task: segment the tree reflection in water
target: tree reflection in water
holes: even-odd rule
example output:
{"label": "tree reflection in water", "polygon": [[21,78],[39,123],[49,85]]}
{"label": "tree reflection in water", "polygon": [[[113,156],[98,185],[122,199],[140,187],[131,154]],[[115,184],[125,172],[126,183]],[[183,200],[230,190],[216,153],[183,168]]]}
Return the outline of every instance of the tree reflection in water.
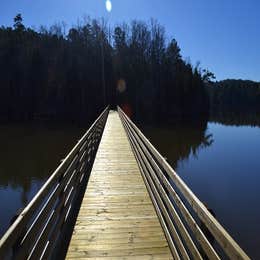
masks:
{"label": "tree reflection in water", "polygon": [[241,126],[244,125],[256,127],[254,126],[260,126],[260,114],[256,112],[249,112],[251,113],[240,111],[230,111],[224,110],[220,111],[216,110],[212,110],[211,112],[210,121],[227,125]]}
{"label": "tree reflection in water", "polygon": [[55,169],[63,158],[76,143],[77,139],[84,133],[84,129],[65,125],[53,125],[49,126],[37,125],[9,125],[7,126],[0,126],[1,160],[0,158],[0,208],[5,210],[1,211],[0,220],[0,237],[9,225],[10,221],[20,208],[24,208],[41,187],[45,181]]}
{"label": "tree reflection in water", "polygon": [[214,141],[213,139],[213,135],[207,132],[207,120],[199,120],[195,122],[193,121],[187,121],[169,125],[165,126],[145,126],[141,127],[144,133],[147,137],[163,156],[165,156],[174,169],[178,168],[178,163],[188,158],[191,154],[196,158],[199,150],[211,146]]}

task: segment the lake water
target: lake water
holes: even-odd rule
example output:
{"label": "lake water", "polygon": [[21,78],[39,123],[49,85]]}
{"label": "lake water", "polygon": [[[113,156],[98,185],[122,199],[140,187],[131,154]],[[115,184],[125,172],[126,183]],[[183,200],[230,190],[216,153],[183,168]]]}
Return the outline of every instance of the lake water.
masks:
{"label": "lake water", "polygon": [[143,127],[143,130],[148,138],[168,161],[196,195],[213,210],[218,220],[245,251],[248,255],[254,259],[260,259],[260,179],[260,128],[248,126],[230,126],[211,122],[205,124],[187,124],[170,128],[160,127],[156,128],[152,127]]}
{"label": "lake water", "polygon": [[61,161],[76,143],[84,132],[83,129],[65,125],[61,126],[47,125],[49,126],[39,125],[10,125],[6,126],[0,126],[0,145],[1,149],[0,156],[0,238],[8,227],[12,218],[20,208],[24,208],[41,187],[44,182],[57,167]]}
{"label": "lake water", "polygon": [[[260,206],[260,128],[248,126],[231,126],[210,122],[202,122],[194,124],[185,124],[168,127],[142,127],[145,134],[158,149],[199,198],[209,206],[215,213],[217,218],[220,222],[250,256],[255,259],[260,259]],[[0,127],[0,142],[1,146],[0,169],[0,236],[5,232],[9,225],[11,219],[17,210],[25,206],[35,194],[64,157],[74,145],[84,132],[82,128],[67,126],[58,126],[28,125],[24,126],[10,125]]]}

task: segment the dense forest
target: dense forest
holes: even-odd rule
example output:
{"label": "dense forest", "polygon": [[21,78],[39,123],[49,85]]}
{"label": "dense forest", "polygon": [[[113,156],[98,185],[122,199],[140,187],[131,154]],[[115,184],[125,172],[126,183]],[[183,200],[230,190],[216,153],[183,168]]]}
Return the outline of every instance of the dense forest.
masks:
{"label": "dense forest", "polygon": [[38,30],[27,28],[23,25],[22,15],[18,14],[14,19],[14,27],[0,27],[0,120],[32,120],[37,119],[68,120],[78,122],[82,121],[93,120],[107,104],[114,106],[118,104],[124,107],[137,119],[143,119],[160,121],[175,117],[183,118],[189,116],[195,118],[207,114],[209,110],[209,101],[204,82],[207,81],[208,72],[200,69],[183,60],[180,53],[180,49],[175,39],[168,40],[164,28],[152,19],[149,23],[134,21],[130,24],[123,24],[110,28],[104,20],[86,19],[69,30],[62,24],[57,24],[48,28],[42,27]]}
{"label": "dense forest", "polygon": [[209,94],[210,100],[210,108],[211,120],[231,125],[242,125],[240,124],[260,125],[260,82],[256,82],[247,80],[239,80],[229,79],[209,84],[207,89]]}
{"label": "dense forest", "polygon": [[260,112],[260,83],[252,81],[246,80],[234,80],[229,79],[217,82],[209,86],[209,90],[211,103],[211,109],[218,109],[216,108],[221,107],[224,109],[235,111],[241,111],[241,110],[250,112],[254,111],[255,112]]}

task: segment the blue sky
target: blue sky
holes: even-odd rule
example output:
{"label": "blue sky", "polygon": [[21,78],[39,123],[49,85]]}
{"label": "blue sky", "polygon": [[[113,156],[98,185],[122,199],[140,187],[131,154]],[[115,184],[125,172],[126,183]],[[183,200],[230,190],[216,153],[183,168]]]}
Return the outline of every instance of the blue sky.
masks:
{"label": "blue sky", "polygon": [[12,25],[12,20],[16,13],[22,13],[24,19],[24,23],[28,26],[50,25],[56,22],[65,21],[68,26],[76,24],[78,19],[86,15],[93,17],[105,17],[112,24],[135,19],[148,20],[155,17],[165,27],[168,36],[176,38],[182,50],[182,54],[184,58],[189,58],[194,65],[199,60],[202,67],[207,68],[215,73],[218,80],[226,78],[238,78],[255,80],[260,81],[260,0],[254,0],[153,0],[112,0],[112,10],[109,14],[105,8],[105,0],[0,0],[0,25]]}

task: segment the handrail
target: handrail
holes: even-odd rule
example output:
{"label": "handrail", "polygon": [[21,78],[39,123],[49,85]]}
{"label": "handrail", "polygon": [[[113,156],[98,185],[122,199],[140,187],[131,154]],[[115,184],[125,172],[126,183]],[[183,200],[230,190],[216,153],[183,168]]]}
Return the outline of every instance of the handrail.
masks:
{"label": "handrail", "polygon": [[[131,120],[127,116],[118,106],[118,112],[127,134],[141,172],[151,198],[153,202],[173,255],[175,259],[205,259],[205,257],[212,259],[221,259],[223,253],[231,259],[250,259],[234,240],[213,216],[199,199],[195,195],[161,155]],[[221,249],[219,253],[218,247],[213,246],[203,231],[202,225],[206,226],[218,244]]]}
{"label": "handrail", "polygon": [[101,139],[104,127],[108,116],[109,108],[107,107],[101,114],[62,162],[27,206],[17,218],[0,240],[0,259],[46,259],[51,255],[65,227],[65,225],[73,213],[74,206],[80,192],[86,185],[87,180],[93,164],[98,146]]}

